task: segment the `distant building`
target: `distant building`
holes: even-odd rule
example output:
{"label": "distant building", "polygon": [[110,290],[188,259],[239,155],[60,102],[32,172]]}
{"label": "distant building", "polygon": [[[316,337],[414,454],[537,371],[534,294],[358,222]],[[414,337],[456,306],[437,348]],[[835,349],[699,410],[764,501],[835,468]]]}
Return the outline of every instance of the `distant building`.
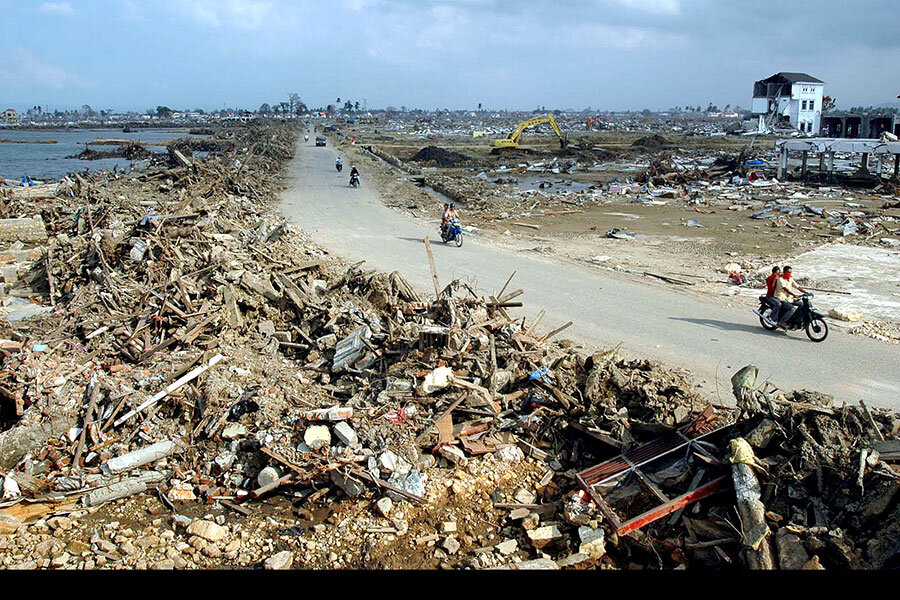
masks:
{"label": "distant building", "polygon": [[755,82],[751,107],[751,113],[765,116],[770,126],[789,125],[804,133],[817,135],[820,131],[824,92],[824,82],[805,73],[782,72],[762,80]]}
{"label": "distant building", "polygon": [[823,116],[822,135],[826,137],[837,138],[852,138],[877,139],[885,132],[890,132],[900,136],[900,117],[887,110],[880,111],[876,109],[875,111],[862,113],[843,111],[833,111]]}
{"label": "distant building", "polygon": [[7,109],[0,114],[0,120],[10,123],[14,123],[18,122],[18,116],[16,110],[9,108],[11,109]]}

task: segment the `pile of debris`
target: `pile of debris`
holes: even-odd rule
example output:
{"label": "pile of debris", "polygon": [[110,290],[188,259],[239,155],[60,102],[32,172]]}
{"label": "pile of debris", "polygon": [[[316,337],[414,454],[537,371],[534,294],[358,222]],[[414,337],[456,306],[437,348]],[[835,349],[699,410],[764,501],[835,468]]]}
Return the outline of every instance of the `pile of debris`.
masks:
{"label": "pile of debris", "polygon": [[87,160],[97,160],[117,158],[121,158],[131,160],[139,160],[148,159],[153,157],[153,153],[141,144],[126,144],[107,151],[98,151],[88,148],[77,154],[65,157],[70,159]]}
{"label": "pile of debris", "polygon": [[672,146],[672,143],[665,137],[659,134],[652,134],[652,135],[639,138],[632,143],[633,147],[641,148],[646,150],[655,151],[659,151]]}
{"label": "pile of debris", "polygon": [[413,156],[412,161],[415,162],[428,164],[430,166],[445,167],[453,167],[464,166],[472,160],[469,157],[457,152],[434,146],[428,146],[423,148]]}
{"label": "pile of debris", "polygon": [[[551,342],[572,323],[538,334],[543,312],[530,322],[509,314],[525,291],[502,289],[483,298],[461,281],[435,287],[433,298],[422,297],[397,272],[388,275],[335,260],[269,210],[281,170],[294,151],[296,130],[253,126],[239,133],[241,151],[124,179],[80,179],[70,195],[37,205],[51,237],[30,297],[53,306],[43,319],[2,326],[0,402],[5,431],[0,434],[0,468],[4,470],[0,528],[24,540],[30,528],[70,530],[77,516],[141,494],[157,503],[155,524],[176,545],[199,550],[192,563],[166,554],[172,565],[259,564],[239,560],[232,536],[246,523],[265,521],[260,499],[285,494],[302,501],[305,524],[287,537],[304,534],[305,561],[338,543],[345,545],[329,564],[360,564],[372,535],[429,557],[417,565],[468,568],[679,568],[709,565],[796,568],[889,567],[900,549],[900,514],[895,467],[900,418],[890,411],[831,407],[821,396],[754,389],[756,370],[745,369],[734,378],[737,409],[711,405],[694,391],[688,374],[608,351],[585,357],[569,341]],[[84,543],[64,552],[47,539],[16,553],[18,564],[52,567],[86,563],[96,554],[134,566],[129,540],[82,534]],[[326,503],[362,506],[356,516],[311,525],[313,510]],[[443,510],[447,492],[461,518],[427,529]],[[269,557],[265,568],[292,566],[297,551],[285,550]],[[475,529],[476,519],[487,520],[497,534]],[[222,514],[190,518],[208,509]]]}

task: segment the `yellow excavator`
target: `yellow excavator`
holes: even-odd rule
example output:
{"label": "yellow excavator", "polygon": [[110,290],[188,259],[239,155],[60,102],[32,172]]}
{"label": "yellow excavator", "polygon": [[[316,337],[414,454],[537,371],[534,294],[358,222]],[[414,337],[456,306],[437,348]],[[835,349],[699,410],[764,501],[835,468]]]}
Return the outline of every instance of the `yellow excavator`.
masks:
{"label": "yellow excavator", "polygon": [[518,148],[523,130],[546,123],[549,123],[558,137],[561,149],[564,151],[568,143],[566,138],[552,114],[548,113],[544,116],[536,117],[521,122],[514,131],[509,133],[505,138],[497,139],[492,140],[492,148],[491,152],[495,154],[503,149],[510,148]]}

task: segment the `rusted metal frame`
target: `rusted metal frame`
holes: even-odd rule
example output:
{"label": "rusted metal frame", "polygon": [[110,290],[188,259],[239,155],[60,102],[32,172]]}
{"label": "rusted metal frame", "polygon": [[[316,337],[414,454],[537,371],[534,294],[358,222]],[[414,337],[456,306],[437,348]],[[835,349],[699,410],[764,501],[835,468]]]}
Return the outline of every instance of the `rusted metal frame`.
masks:
{"label": "rusted metal frame", "polygon": [[[643,466],[657,459],[665,456],[681,449],[691,447],[699,448],[698,444],[702,439],[720,430],[716,429],[693,439],[688,438],[681,433],[681,437],[685,439],[676,445],[648,458],[644,458],[636,463],[627,458],[625,454],[619,456],[581,472],[586,481],[590,481],[591,472],[602,468],[618,460],[625,461],[632,466],[618,470],[600,479],[590,482],[591,485],[606,483],[624,475],[629,471],[635,468]],[[643,450],[655,442],[651,442],[638,450]],[[666,448],[666,444],[661,444],[663,448]]]}
{"label": "rusted metal frame", "polygon": [[623,525],[614,509],[605,502],[600,494],[594,490],[592,485],[587,484],[580,474],[575,475],[576,480],[580,486],[591,498],[603,514],[617,530]]}
{"label": "rusted metal frame", "polygon": [[[653,482],[639,469],[636,466],[632,465],[631,472],[633,472],[637,478],[659,498],[664,503],[670,502],[670,500],[658,487],[654,482]],[[626,457],[625,460],[631,464]]]}
{"label": "rusted metal frame", "polygon": [[666,503],[644,513],[619,525],[615,525],[617,534],[622,536],[641,528],[686,506],[720,491],[731,478],[727,476],[722,476],[705,485],[684,494]]}

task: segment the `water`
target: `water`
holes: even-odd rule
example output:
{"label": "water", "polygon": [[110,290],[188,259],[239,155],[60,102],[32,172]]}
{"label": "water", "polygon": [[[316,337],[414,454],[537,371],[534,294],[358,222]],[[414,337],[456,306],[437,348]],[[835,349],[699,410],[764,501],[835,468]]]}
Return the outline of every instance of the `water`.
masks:
{"label": "water", "polygon": [[[131,161],[124,159],[106,159],[90,161],[64,158],[82,152],[88,143],[98,139],[126,139],[160,144],[182,137],[188,137],[188,133],[180,133],[174,129],[144,129],[125,134],[119,129],[69,129],[33,131],[29,130],[0,129],[0,139],[19,140],[57,140],[55,144],[0,143],[0,177],[18,182],[26,172],[33,180],[57,180],[67,173],[89,169],[93,171],[110,170],[117,166],[121,169],[130,165]],[[116,146],[93,146],[93,150],[102,151],[114,150]],[[155,152],[164,152],[164,146],[149,145],[148,150]]]}

